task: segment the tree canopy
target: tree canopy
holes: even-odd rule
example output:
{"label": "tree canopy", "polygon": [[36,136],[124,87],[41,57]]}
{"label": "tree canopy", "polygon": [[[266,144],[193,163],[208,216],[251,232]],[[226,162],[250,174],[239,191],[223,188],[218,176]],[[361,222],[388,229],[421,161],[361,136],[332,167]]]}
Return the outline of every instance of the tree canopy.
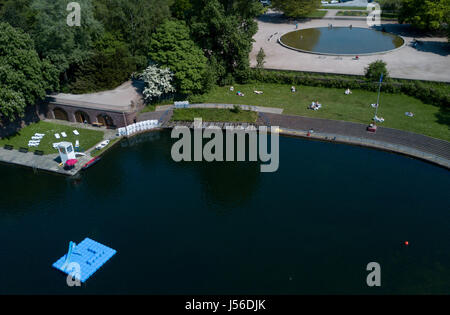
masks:
{"label": "tree canopy", "polygon": [[[216,83],[226,84],[235,80],[245,82],[250,72],[249,56],[257,29],[256,17],[261,14],[263,8],[259,0],[79,0],[81,11],[81,26],[67,26],[67,4],[71,1],[37,0],[0,0],[0,21],[9,23],[16,37],[21,38],[27,33],[28,49],[15,52],[14,59],[4,59],[0,72],[2,85],[0,94],[2,102],[1,109],[4,117],[23,113],[24,108],[45,95],[45,90],[78,93],[91,92],[113,88],[130,78],[131,74],[145,69],[151,60],[173,71],[173,84],[179,94],[202,93]],[[33,64],[33,70],[27,68],[26,64]],[[17,68],[14,62],[23,63]]]}
{"label": "tree canopy", "polygon": [[114,88],[129,79],[131,73],[136,71],[136,61],[131,54],[126,43],[117,39],[110,33],[105,33],[99,40],[94,43],[93,56],[81,64],[76,66],[74,73],[75,78],[70,85],[70,89],[72,93],[79,93],[94,92],[100,90],[106,90]]}
{"label": "tree canopy", "polygon": [[210,62],[211,69],[216,77],[215,81],[224,84],[227,78],[233,77],[239,80],[246,80],[249,68],[249,54],[251,51],[253,43],[253,37],[257,31],[257,24],[254,18],[261,13],[262,5],[257,1],[248,1],[238,0],[230,1],[208,0],[192,0],[192,9],[188,21],[191,27],[191,31],[193,38],[200,46],[204,51]]}
{"label": "tree canopy", "polygon": [[283,12],[286,16],[291,17],[300,17],[305,16],[320,7],[320,0],[272,0],[272,6],[277,9]]}
{"label": "tree canopy", "polygon": [[184,94],[188,94],[201,92],[203,88],[203,77],[205,73],[207,65],[207,60],[202,51],[190,38],[189,33],[189,29],[184,22],[178,21],[167,21],[162,24],[152,36],[150,42],[149,56],[150,60],[155,62],[164,67],[168,67],[174,74],[175,78],[174,83],[179,93]]}
{"label": "tree canopy", "polygon": [[448,23],[450,8],[450,0],[403,0],[399,15],[399,23],[409,23],[423,30],[436,30],[442,27],[444,23]]}
{"label": "tree canopy", "polygon": [[125,39],[133,56],[140,55],[147,55],[148,41],[150,36],[161,23],[170,16],[170,6],[173,0],[95,0],[96,13],[95,17],[102,22],[106,29],[117,37]]}
{"label": "tree canopy", "polygon": [[72,65],[82,62],[92,55],[92,51],[93,43],[101,36],[103,29],[101,24],[94,17],[94,12],[91,0],[78,0],[82,10],[81,19],[81,26],[77,27],[69,27],[67,24],[67,3],[63,1],[45,0],[33,0],[31,7],[34,11],[35,15],[35,21],[31,29],[31,34],[36,45],[36,49],[40,56],[50,59],[57,67],[60,72],[64,72]]}
{"label": "tree canopy", "polygon": [[46,60],[42,61],[39,57],[34,48],[34,44],[29,35],[18,29],[16,29],[6,23],[0,23],[0,117],[4,120],[12,120],[23,115],[26,106],[35,104],[35,102],[44,98],[47,91],[57,89],[58,85],[58,74],[57,69]]}

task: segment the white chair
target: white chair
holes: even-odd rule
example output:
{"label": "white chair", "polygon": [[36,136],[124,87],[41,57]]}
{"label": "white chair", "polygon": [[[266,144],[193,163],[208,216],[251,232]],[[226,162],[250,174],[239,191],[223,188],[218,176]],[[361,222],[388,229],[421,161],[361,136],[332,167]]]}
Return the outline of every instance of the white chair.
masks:
{"label": "white chair", "polygon": [[33,140],[41,140],[42,138],[41,137],[33,136],[30,138]]}
{"label": "white chair", "polygon": [[46,134],[36,133],[35,132],[35,136],[42,137],[42,139],[45,135]]}
{"label": "white chair", "polygon": [[61,138],[59,134],[57,133],[54,135],[56,139],[60,139]]}
{"label": "white chair", "polygon": [[61,132],[62,137],[66,138],[67,136],[68,135],[64,132]]}
{"label": "white chair", "polygon": [[73,130],[73,133],[77,136],[79,136],[79,132],[77,130]]}

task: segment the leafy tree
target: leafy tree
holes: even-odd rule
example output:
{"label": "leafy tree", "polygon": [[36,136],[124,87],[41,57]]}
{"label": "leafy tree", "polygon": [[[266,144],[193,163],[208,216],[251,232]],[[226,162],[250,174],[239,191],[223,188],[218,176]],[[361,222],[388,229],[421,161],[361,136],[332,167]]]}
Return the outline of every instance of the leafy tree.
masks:
{"label": "leafy tree", "polygon": [[190,0],[175,0],[170,9],[174,17],[181,20],[184,20],[186,16],[190,11],[192,8],[192,4]]}
{"label": "leafy tree", "polygon": [[253,37],[257,31],[257,24],[254,18],[260,14],[262,6],[259,1],[252,0],[248,1],[240,0],[192,0],[193,6],[188,19],[194,39],[204,51],[209,60],[209,65],[215,69],[211,72],[221,84],[225,84],[231,81],[233,77],[241,81],[245,81],[248,77],[250,65],[249,58],[253,43]]}
{"label": "leafy tree", "polygon": [[60,72],[64,72],[71,66],[75,64],[79,64],[92,55],[93,44],[101,35],[103,31],[101,24],[94,17],[94,13],[91,0],[77,0],[81,7],[81,26],[68,27],[67,22],[67,2],[63,1],[45,0],[33,0],[31,7],[35,13],[35,21],[30,32],[35,42],[36,49],[40,56],[50,59]]}
{"label": "leafy tree", "polygon": [[367,80],[375,82],[375,81],[379,81],[381,74],[383,74],[383,80],[386,81],[389,79],[389,74],[386,66],[387,66],[385,62],[381,60],[377,60],[377,61],[370,63],[368,67],[365,70],[365,76]]}
{"label": "leafy tree", "polygon": [[399,15],[399,23],[409,23],[423,30],[437,30],[442,26],[448,16],[450,8],[450,0],[403,0]]}
{"label": "leafy tree", "polygon": [[108,31],[120,38],[124,38],[128,43],[130,51],[133,56],[146,56],[148,48],[148,41],[151,35],[155,30],[157,26],[161,24],[166,18],[170,17],[170,6],[174,0],[95,0],[95,6],[96,18],[100,20]]}
{"label": "leafy tree", "polygon": [[179,93],[184,94],[189,94],[201,92],[204,88],[203,79],[207,66],[207,60],[202,51],[190,38],[189,33],[189,29],[184,22],[178,21],[167,21],[163,23],[151,37],[149,55],[150,60],[154,61],[164,67],[167,67],[174,72],[175,79],[174,83]]}
{"label": "leafy tree", "polygon": [[265,60],[266,55],[262,47],[261,47],[257,55],[256,59],[257,63],[256,67],[259,69],[263,69],[264,68]]}
{"label": "leafy tree", "polygon": [[116,87],[128,79],[131,73],[136,70],[136,63],[129,50],[127,45],[122,41],[118,40],[110,33],[106,33],[103,37],[94,44],[94,55],[85,62],[79,66],[75,73],[75,81],[71,84],[70,89],[72,93],[83,93],[111,89]]}
{"label": "leafy tree", "polygon": [[31,4],[33,0],[3,0],[4,4],[0,12],[0,17],[1,21],[9,23],[12,27],[20,28],[25,31],[29,32],[34,24],[36,12],[31,8]]}
{"label": "leafy tree", "polygon": [[288,17],[300,17],[305,16],[320,7],[320,0],[272,0],[272,7],[281,11]]}
{"label": "leafy tree", "polygon": [[26,104],[25,100],[20,92],[17,92],[8,88],[0,87],[0,121],[9,121],[14,120],[17,116],[22,117],[24,114]]}
{"label": "leafy tree", "polygon": [[396,12],[400,10],[402,6],[402,4],[404,0],[377,0],[378,5],[379,3],[382,10],[395,11],[397,11]]}
{"label": "leafy tree", "polygon": [[26,106],[35,104],[35,102],[44,98],[47,91],[58,89],[57,69],[46,60],[41,61],[34,48],[34,44],[29,35],[18,29],[16,29],[6,23],[0,23],[0,117],[4,120],[12,120],[16,117],[22,117]]}
{"label": "leafy tree", "polygon": [[173,77],[173,73],[167,68],[161,68],[156,64],[151,64],[143,71],[140,77],[145,83],[145,88],[143,92],[146,103],[156,100],[160,98],[167,93],[176,92],[172,85]]}

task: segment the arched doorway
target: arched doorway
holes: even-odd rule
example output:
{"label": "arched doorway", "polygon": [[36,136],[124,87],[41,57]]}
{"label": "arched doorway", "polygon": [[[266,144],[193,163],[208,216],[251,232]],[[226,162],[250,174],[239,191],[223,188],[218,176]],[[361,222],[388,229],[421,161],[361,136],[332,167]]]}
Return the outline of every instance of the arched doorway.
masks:
{"label": "arched doorway", "polygon": [[53,111],[55,119],[60,120],[62,120],[69,121],[68,115],[66,111],[60,108],[55,108]]}
{"label": "arched doorway", "polygon": [[76,121],[80,123],[86,123],[90,124],[90,118],[88,114],[82,111],[77,111],[75,114]]}
{"label": "arched doorway", "polygon": [[112,119],[109,115],[103,114],[101,114],[97,116],[97,118],[98,122],[107,127],[114,127],[114,123]]}

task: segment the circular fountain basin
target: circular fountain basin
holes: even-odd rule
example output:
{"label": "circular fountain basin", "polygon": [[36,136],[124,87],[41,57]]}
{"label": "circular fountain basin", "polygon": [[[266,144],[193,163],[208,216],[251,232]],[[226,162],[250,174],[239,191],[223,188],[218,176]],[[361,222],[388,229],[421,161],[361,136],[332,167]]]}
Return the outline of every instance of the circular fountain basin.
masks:
{"label": "circular fountain basin", "polygon": [[368,28],[346,27],[320,27],[318,28],[312,28],[304,29],[287,33],[280,37],[280,43],[284,46],[298,51],[321,54],[332,55],[363,55],[384,53],[402,47],[406,41],[403,38],[394,34],[373,29]]}

